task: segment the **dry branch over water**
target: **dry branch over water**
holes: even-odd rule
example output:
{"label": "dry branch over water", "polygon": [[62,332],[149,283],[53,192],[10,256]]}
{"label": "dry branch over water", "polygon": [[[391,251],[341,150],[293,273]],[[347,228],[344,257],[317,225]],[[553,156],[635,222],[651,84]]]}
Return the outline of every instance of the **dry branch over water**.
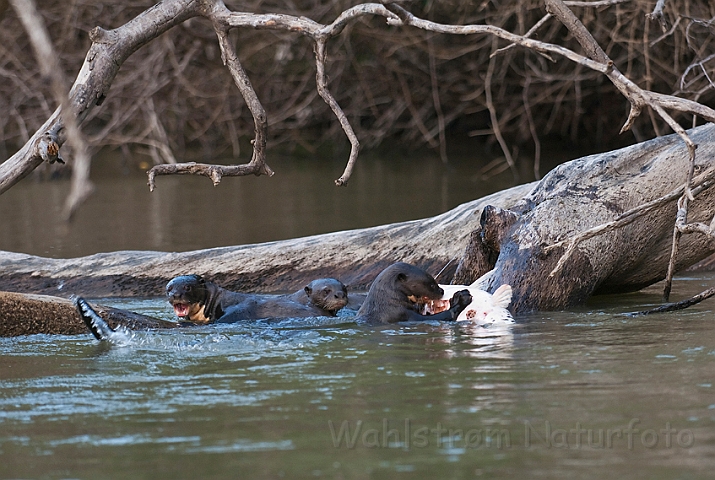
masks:
{"label": "dry branch over water", "polygon": [[[492,142],[498,129],[511,147],[520,147],[515,162],[530,161],[535,146],[547,139],[560,138],[574,142],[586,140],[611,149],[615,142],[640,141],[668,130],[664,122],[650,115],[637,120],[631,133],[618,140],[617,130],[629,105],[601,75],[555,56],[551,59],[523,48],[509,48],[503,40],[493,65],[492,96],[497,123],[493,126],[484,89],[492,52],[490,36],[447,36],[413,28],[385,27],[384,19],[367,17],[346,26],[346,31],[327,46],[326,73],[336,100],[345,113],[362,145],[369,148],[391,137],[409,145],[436,147],[454,137],[485,136]],[[137,148],[149,154],[157,164],[228,156],[247,157],[245,139],[254,136],[253,117],[224,66],[213,26],[203,18],[193,18],[168,31],[126,59],[101,109],[93,109],[82,123],[92,149],[108,146],[122,149]],[[659,22],[647,20],[656,2],[631,0],[624,2],[566,2],[621,71],[636,84],[646,89],[711,104],[715,98],[712,82],[715,63],[712,30],[715,6],[707,0],[671,0],[664,5],[661,19],[669,30],[662,32]],[[229,36],[267,114],[269,145],[313,151],[323,145],[344,142],[344,131],[315,89],[315,63],[310,42],[298,33],[242,28]],[[36,61],[28,52],[28,37],[11,8],[0,19],[0,76],[0,106],[6,114],[0,120],[0,158],[25,143],[56,107],[48,83],[37,73]],[[498,3],[457,0],[422,4],[404,4],[414,15],[447,25],[488,24],[524,36],[578,50],[578,46],[558,21],[546,13],[540,0],[514,0]],[[41,10],[66,77],[75,77],[90,45],[89,33],[97,25],[107,29],[120,27],[156,2],[147,0],[72,2],[44,1]],[[264,14],[272,13],[306,17],[324,25],[332,22],[355,2],[302,0],[274,2],[224,2],[231,11]],[[677,120],[690,123],[688,115],[678,115]],[[442,122],[434,103],[440,102]]]}

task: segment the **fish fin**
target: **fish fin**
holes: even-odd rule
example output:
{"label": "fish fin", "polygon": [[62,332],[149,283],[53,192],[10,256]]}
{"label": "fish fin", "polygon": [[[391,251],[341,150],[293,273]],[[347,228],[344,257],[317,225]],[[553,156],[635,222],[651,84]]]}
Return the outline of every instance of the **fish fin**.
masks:
{"label": "fish fin", "polygon": [[486,291],[492,278],[494,272],[494,268],[480,277],[471,284],[469,286],[470,288],[474,288]]}
{"label": "fish fin", "polygon": [[82,319],[96,339],[101,341],[110,339],[109,338],[117,332],[111,328],[83,298],[77,297],[74,301],[76,307]]}
{"label": "fish fin", "polygon": [[512,287],[506,284],[502,284],[492,295],[492,302],[495,307],[507,308],[511,302],[512,296]]}

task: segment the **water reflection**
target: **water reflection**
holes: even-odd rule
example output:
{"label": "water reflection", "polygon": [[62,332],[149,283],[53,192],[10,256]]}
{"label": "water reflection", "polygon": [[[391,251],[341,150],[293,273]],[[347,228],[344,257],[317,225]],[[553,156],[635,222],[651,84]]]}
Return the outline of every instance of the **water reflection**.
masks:
{"label": "water reflection", "polygon": [[159,178],[156,191],[149,193],[144,174],[124,175],[98,163],[94,168],[93,174],[97,189],[70,225],[63,223],[61,213],[70,183],[62,181],[37,183],[31,179],[25,179],[0,197],[0,214],[4,227],[0,232],[0,250],[27,253],[56,258],[67,258],[105,251],[128,250],[182,251],[213,247],[256,243],[377,225],[432,216],[448,210],[458,205],[512,185],[509,174],[482,182],[478,175],[479,163],[455,160],[446,168],[439,160],[432,158],[393,158],[389,163],[364,155],[348,187],[340,189],[334,185],[334,162],[328,161],[274,158],[271,165],[277,172],[274,177],[225,178],[219,186],[213,188],[207,178],[183,176]]}

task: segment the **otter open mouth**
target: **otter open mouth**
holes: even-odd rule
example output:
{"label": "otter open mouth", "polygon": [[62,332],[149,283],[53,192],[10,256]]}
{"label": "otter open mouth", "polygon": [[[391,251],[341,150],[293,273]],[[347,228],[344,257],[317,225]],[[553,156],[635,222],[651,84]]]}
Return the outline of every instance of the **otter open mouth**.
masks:
{"label": "otter open mouth", "polygon": [[177,303],[173,304],[174,313],[179,317],[185,317],[189,315],[190,309],[190,304],[186,303]]}
{"label": "otter open mouth", "polygon": [[423,314],[433,315],[444,311],[450,309],[450,300],[438,299],[440,300],[428,300],[422,305]]}
{"label": "otter open mouth", "polygon": [[444,311],[450,309],[450,300],[446,299],[430,299],[429,297],[425,296],[418,298],[413,295],[408,297],[409,300],[417,306],[419,312],[423,315],[433,315]]}

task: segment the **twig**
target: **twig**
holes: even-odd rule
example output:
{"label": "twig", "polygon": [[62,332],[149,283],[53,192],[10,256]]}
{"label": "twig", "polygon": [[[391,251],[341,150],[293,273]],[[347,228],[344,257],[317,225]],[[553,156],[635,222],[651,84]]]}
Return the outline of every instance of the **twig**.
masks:
{"label": "twig", "polygon": [[633,0],[606,0],[584,1],[571,1],[565,0],[564,4],[570,7],[594,7],[609,6],[617,4],[624,3],[632,1]]}
{"label": "twig", "polygon": [[429,68],[431,84],[432,96],[438,122],[439,136],[440,157],[443,163],[447,165],[448,161],[446,147],[445,124],[444,116],[440,102],[435,56],[433,50],[433,41],[431,37],[427,39],[428,46]]}
{"label": "twig", "polygon": [[634,312],[626,314],[633,317],[646,315],[656,313],[661,313],[681,310],[701,302],[715,295],[715,287],[712,287],[688,299],[678,302],[666,304],[649,310]]}
{"label": "twig", "polygon": [[653,11],[649,14],[646,15],[646,18],[650,20],[658,20],[661,26],[663,32],[667,32],[667,25],[664,16],[663,12],[666,0],[658,0],[655,6]]}
{"label": "twig", "polygon": [[[529,38],[543,25],[553,16],[551,14],[547,13],[523,35],[525,38]],[[494,56],[502,54],[517,46],[514,42],[504,47],[500,48],[493,52],[490,56]],[[553,61],[552,57],[546,56],[550,61]]]}
{"label": "twig", "polygon": [[[490,115],[493,132],[498,142],[505,157],[506,162],[512,172],[515,182],[518,182],[519,176],[516,166],[508,147],[501,133],[499,122],[493,102],[492,98],[491,83],[496,60],[496,58],[491,56],[485,80],[485,86],[486,102]],[[493,40],[493,49],[496,45],[496,37]]]}
{"label": "twig", "polygon": [[656,39],[652,41],[651,41],[649,45],[651,48],[661,41],[668,37],[672,35],[681,21],[683,17],[678,17],[677,19],[668,31],[663,33],[661,36]]}
{"label": "twig", "polygon": [[216,187],[224,176],[266,175],[271,176],[275,173],[265,162],[265,157],[267,133],[267,116],[251,84],[250,79],[241,65],[234,48],[228,37],[228,31],[216,25],[215,29],[221,50],[223,62],[227,67],[253,116],[255,128],[255,137],[253,141],[253,153],[251,161],[247,164],[242,165],[220,166],[193,163],[159,165],[155,166],[147,172],[150,191],[154,191],[156,175],[179,174],[189,174],[208,176]]}
{"label": "twig", "polygon": [[212,180],[214,186],[218,185],[224,176],[234,176],[261,175],[261,165],[253,162],[247,164],[226,166],[188,162],[189,163],[169,164],[163,164],[155,166],[147,172],[148,176],[148,184],[152,192],[155,187],[155,177],[159,175],[180,174],[186,174],[206,176]]}
{"label": "twig", "polygon": [[314,47],[316,62],[316,80],[318,92],[323,99],[330,107],[338,119],[343,129],[351,144],[351,150],[348,162],[343,174],[339,179],[335,180],[336,186],[346,186],[351,176],[359,151],[360,146],[359,141],[342,109],[330,92],[327,86],[327,80],[325,72],[325,61],[326,57],[325,46],[325,40],[316,40]]}
{"label": "twig", "polygon": [[535,179],[539,180],[541,178],[540,171],[540,166],[541,144],[537,134],[528,99],[529,87],[531,83],[531,77],[529,76],[526,80],[522,92],[522,99],[524,106],[530,133],[534,142],[535,149],[533,170]]}

